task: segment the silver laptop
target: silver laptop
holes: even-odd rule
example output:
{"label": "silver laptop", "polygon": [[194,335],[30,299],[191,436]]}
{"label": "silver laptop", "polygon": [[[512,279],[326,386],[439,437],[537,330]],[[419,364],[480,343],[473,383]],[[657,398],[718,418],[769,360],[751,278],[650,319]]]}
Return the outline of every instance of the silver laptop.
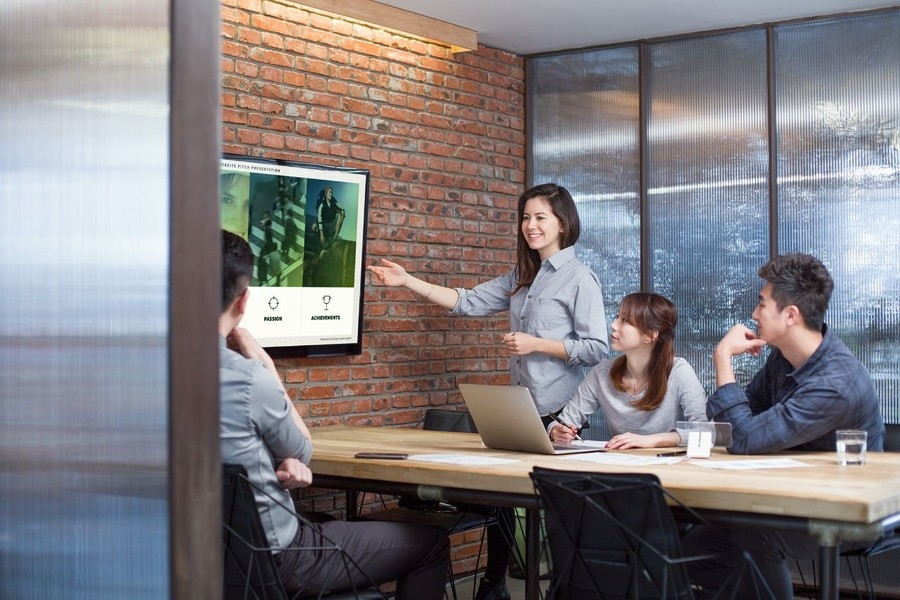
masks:
{"label": "silver laptop", "polygon": [[528,389],[520,386],[471,384],[461,383],[459,388],[485,446],[496,449],[517,451],[551,455],[603,451],[602,447],[578,444],[558,444],[551,441],[544,426]]}

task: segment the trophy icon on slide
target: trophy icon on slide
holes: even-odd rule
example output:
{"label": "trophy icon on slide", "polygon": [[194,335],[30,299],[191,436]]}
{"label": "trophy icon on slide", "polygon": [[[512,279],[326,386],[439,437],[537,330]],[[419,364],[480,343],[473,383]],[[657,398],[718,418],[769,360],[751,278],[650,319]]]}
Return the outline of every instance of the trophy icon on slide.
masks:
{"label": "trophy icon on slide", "polygon": [[324,310],[327,311],[328,309],[328,305],[331,301],[331,296],[329,295],[325,295],[321,298],[325,306]]}

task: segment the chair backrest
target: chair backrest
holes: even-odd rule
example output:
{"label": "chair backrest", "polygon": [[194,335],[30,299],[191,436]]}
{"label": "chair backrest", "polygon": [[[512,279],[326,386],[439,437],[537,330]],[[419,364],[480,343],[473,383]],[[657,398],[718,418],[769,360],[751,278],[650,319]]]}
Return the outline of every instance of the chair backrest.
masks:
{"label": "chair backrest", "polygon": [[678,529],[657,477],[651,474],[619,474],[560,471],[535,467],[532,476],[545,515],[548,541],[554,566],[553,578],[548,596],[556,599],[595,598],[692,598],[686,567],[677,561],[682,555]]}
{"label": "chair backrest", "polygon": [[243,466],[225,464],[223,468],[223,547],[224,561],[223,600],[251,598],[255,599],[278,600],[286,599],[287,595],[279,578],[275,564],[260,518],[254,495]]}
{"label": "chair backrest", "polygon": [[423,429],[428,430],[470,433],[478,433],[477,429],[469,411],[448,409],[428,408],[425,413]]}
{"label": "chair backrest", "polygon": [[900,424],[886,424],[885,426],[886,430],[883,448],[885,452],[900,452]]}

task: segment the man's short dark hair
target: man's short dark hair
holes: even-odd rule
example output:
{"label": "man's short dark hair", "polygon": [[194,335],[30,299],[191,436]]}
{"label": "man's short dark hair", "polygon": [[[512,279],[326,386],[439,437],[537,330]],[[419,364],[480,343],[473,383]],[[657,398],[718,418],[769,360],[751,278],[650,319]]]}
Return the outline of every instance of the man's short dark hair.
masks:
{"label": "man's short dark hair", "polygon": [[771,295],[779,310],[792,305],[796,306],[803,317],[806,327],[815,331],[821,330],[833,288],[833,281],[826,267],[816,258],[807,254],[795,253],[776,256],[758,270],[758,275],[772,285]]}
{"label": "man's short dark hair", "polygon": [[252,276],[253,266],[253,253],[247,241],[233,233],[223,230],[221,234],[222,244],[222,306],[220,310],[224,313],[228,308],[248,287]]}

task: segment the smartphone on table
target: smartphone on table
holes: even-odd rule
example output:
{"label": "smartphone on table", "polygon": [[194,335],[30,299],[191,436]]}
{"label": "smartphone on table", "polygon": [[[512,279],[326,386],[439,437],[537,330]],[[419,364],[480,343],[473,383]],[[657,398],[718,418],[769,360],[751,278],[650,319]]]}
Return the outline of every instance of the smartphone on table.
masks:
{"label": "smartphone on table", "polygon": [[409,455],[405,453],[385,452],[359,452],[354,455],[355,458],[360,459],[369,459],[392,460],[402,460],[407,459]]}

